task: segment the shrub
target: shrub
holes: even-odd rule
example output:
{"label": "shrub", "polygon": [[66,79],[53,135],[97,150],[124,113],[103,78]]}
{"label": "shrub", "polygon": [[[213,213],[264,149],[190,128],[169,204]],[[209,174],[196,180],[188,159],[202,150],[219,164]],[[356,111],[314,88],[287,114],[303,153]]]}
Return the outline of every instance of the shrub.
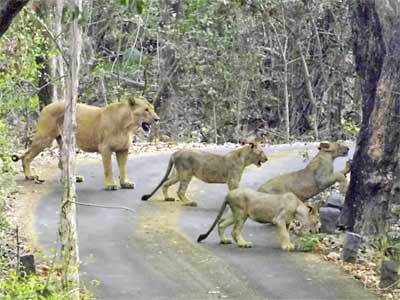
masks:
{"label": "shrub", "polygon": [[299,251],[306,252],[313,252],[322,239],[322,235],[318,234],[306,234],[298,239],[296,244]]}
{"label": "shrub", "polygon": [[32,275],[22,277],[17,275],[16,272],[11,272],[8,277],[0,282],[0,298],[3,299],[60,299],[68,299],[68,295],[64,292],[62,290],[61,286],[49,278]]}

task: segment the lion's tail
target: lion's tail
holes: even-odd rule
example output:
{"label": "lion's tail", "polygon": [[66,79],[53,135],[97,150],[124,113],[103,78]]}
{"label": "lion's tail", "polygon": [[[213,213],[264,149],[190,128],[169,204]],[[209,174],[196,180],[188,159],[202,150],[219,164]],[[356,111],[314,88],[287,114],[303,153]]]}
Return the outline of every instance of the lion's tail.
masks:
{"label": "lion's tail", "polygon": [[225,199],[215,220],[214,221],[214,222],[208,231],[204,234],[199,235],[197,242],[199,243],[203,240],[207,238],[209,234],[210,234],[217,224],[221,218],[223,214],[228,203],[228,201],[229,193],[228,195]]}
{"label": "lion's tail", "polygon": [[15,154],[11,155],[11,160],[15,162],[16,162],[21,159],[21,157]]}
{"label": "lion's tail", "polygon": [[143,201],[146,201],[154,195],[157,191],[163,184],[168,178],[174,164],[174,156],[172,155],[169,161],[169,162],[165,176],[163,178],[156,188],[149,194],[146,194],[141,197],[142,202]]}

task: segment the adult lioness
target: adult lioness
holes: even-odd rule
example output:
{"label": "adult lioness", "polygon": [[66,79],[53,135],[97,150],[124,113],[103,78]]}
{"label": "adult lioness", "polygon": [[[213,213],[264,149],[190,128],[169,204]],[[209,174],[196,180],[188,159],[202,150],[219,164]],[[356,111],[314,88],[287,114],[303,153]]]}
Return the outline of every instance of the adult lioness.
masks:
{"label": "adult lioness", "polygon": [[[178,196],[185,206],[197,206],[196,202],[190,200],[184,195],[193,176],[207,183],[227,183],[230,190],[237,188],[241,179],[245,167],[253,164],[260,166],[268,160],[263,150],[258,144],[251,143],[224,155],[219,155],[210,153],[191,150],[180,150],[174,153],[171,157],[168,165],[166,174],[157,187],[149,194],[142,196],[142,200],[147,201],[162,185],[164,197],[166,201],[175,201],[168,196],[168,188],[180,181]],[[174,166],[174,171],[170,178],[169,175]]]}
{"label": "adult lioness", "polygon": [[[112,153],[115,151],[120,173],[119,179],[121,188],[134,188],[134,184],[128,180],[127,173],[127,165],[128,152],[133,136],[140,127],[147,133],[150,129],[152,123],[159,120],[152,104],[142,97],[131,97],[127,102],[115,103],[103,108],[78,103],[76,116],[77,124],[76,139],[78,147],[84,151],[89,152],[97,152],[101,153],[104,168],[105,182],[105,189],[110,190],[116,190],[118,187],[113,178],[111,159]],[[32,144],[28,151],[20,157],[13,155],[13,161],[22,160],[23,170],[26,178],[31,180],[38,177],[31,174],[30,164],[35,157],[47,147],[51,146],[52,142],[56,139],[60,147],[62,142],[61,136],[64,117],[65,106],[64,102],[55,102],[45,107],[40,114],[36,132],[33,138]]]}
{"label": "adult lioness", "polygon": [[345,193],[347,186],[346,178],[345,175],[350,172],[350,163],[347,161],[345,169],[340,172],[334,172],[333,162],[335,158],[348,155],[349,149],[347,146],[337,143],[321,143],[319,146],[319,152],[307,166],[303,169],[295,172],[287,173],[269,180],[258,189],[257,191],[272,194],[280,194],[290,192],[294,193],[300,200],[304,201],[318,194],[335,183],[339,181],[341,193]]}
{"label": "adult lioness", "polygon": [[[278,194],[268,194],[262,193],[246,188],[239,188],[229,192],[224,201],[217,217],[208,232],[199,236],[197,240],[199,243],[208,236],[218,222],[218,231],[221,244],[229,244],[232,242],[225,236],[225,231],[227,227],[233,225],[232,236],[239,247],[249,248],[253,245],[242,237],[242,231],[245,221],[249,218],[260,223],[272,223],[276,225],[278,230],[278,236],[282,250],[293,250],[294,246],[291,242],[287,226],[294,217],[301,222],[303,231],[309,231],[315,222],[317,222],[317,218],[310,218],[310,209],[292,193]],[[227,205],[231,208],[232,213],[225,219],[221,219],[223,213]]]}

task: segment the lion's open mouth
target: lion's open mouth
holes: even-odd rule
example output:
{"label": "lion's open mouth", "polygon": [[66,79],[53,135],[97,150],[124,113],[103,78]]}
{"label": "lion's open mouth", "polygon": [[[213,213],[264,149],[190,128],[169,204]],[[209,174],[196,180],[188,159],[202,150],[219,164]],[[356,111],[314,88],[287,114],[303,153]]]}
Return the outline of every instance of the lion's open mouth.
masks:
{"label": "lion's open mouth", "polygon": [[143,130],[145,133],[149,133],[151,129],[151,125],[150,124],[146,122],[142,122],[141,126]]}
{"label": "lion's open mouth", "polygon": [[262,161],[258,161],[257,166],[260,167],[262,166]]}

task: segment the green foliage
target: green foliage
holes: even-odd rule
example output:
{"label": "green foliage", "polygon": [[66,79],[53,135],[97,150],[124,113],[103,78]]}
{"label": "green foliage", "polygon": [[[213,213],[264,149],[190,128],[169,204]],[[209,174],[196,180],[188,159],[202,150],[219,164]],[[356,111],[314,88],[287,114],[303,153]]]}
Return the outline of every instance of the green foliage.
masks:
{"label": "green foliage", "polygon": [[356,123],[350,120],[346,120],[343,125],[343,128],[344,132],[353,137],[357,136],[359,132],[360,128]]}
{"label": "green foliage", "polygon": [[9,300],[14,299],[49,299],[53,300],[64,299],[68,299],[68,296],[66,292],[64,292],[58,282],[51,278],[42,277],[35,275],[26,276],[22,277],[17,275],[16,272],[12,272],[8,277],[0,282],[0,298]]}
{"label": "green foliage", "polygon": [[5,200],[7,196],[15,187],[14,175],[15,175],[14,165],[11,159],[11,153],[12,149],[11,138],[9,134],[7,126],[0,120],[0,235],[3,235],[5,230],[7,230],[9,225],[4,213]]}
{"label": "green foliage", "polygon": [[8,127],[7,126],[4,122],[0,120],[0,157],[1,165],[0,172],[1,174],[8,173],[12,172],[14,164],[13,163],[11,159],[12,149],[13,149],[10,136]]}
{"label": "green foliage", "polygon": [[300,237],[297,241],[297,247],[299,251],[306,252],[314,252],[317,246],[321,241],[323,237],[323,235],[319,234],[307,234],[305,235]]}
{"label": "green foliage", "polygon": [[6,115],[10,112],[17,113],[23,111],[32,111],[37,109],[38,105],[38,99],[34,92],[38,81],[39,71],[42,66],[36,62],[36,57],[43,55],[48,47],[43,31],[39,28],[32,14],[29,10],[23,10],[0,41],[0,116]]}
{"label": "green foliage", "polygon": [[386,235],[384,235],[374,240],[372,244],[378,254],[378,259],[381,260],[388,259],[400,262],[400,240],[391,238]]}

